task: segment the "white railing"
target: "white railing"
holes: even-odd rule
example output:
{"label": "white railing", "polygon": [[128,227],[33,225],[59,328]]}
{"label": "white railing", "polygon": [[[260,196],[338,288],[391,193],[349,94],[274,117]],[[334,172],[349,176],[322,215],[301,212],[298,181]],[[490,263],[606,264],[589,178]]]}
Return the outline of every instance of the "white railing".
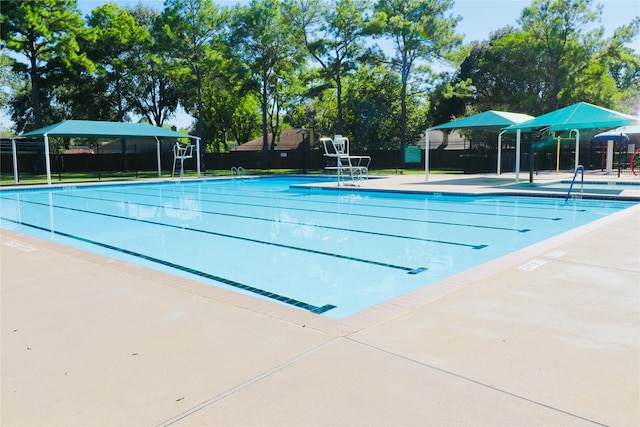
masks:
{"label": "white railing", "polygon": [[235,167],[237,166],[233,166],[231,169],[231,172],[234,177],[246,176],[246,170],[241,166]]}

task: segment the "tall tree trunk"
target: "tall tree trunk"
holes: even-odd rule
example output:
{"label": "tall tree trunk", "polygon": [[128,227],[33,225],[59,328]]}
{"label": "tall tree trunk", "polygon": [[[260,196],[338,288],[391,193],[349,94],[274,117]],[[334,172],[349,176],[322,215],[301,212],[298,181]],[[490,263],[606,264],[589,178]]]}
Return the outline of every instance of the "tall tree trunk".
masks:
{"label": "tall tree trunk", "polygon": [[[31,67],[30,71],[31,81],[32,106],[35,123],[35,128],[38,129],[43,127],[41,102],[40,97],[40,86],[39,88],[40,77],[38,73],[37,73],[35,56],[32,55],[30,59],[31,63]],[[39,154],[37,158],[34,172],[39,173],[44,170],[46,160],[44,154],[44,148],[38,150]],[[38,139],[43,143],[42,147],[44,147],[44,138]]]}
{"label": "tall tree trunk", "polygon": [[197,135],[202,141],[204,130],[204,117],[203,119],[204,112],[204,108],[202,96],[202,78],[201,73],[198,67],[196,65],[195,70],[197,83],[198,109]]}
{"label": "tall tree trunk", "polygon": [[266,75],[263,75],[262,102],[262,120],[263,142],[263,169],[269,170],[269,148],[268,137],[267,114],[267,101],[268,83]]}
{"label": "tall tree trunk", "polygon": [[30,59],[31,65],[30,71],[31,81],[32,88],[31,88],[33,111],[36,129],[43,128],[42,113],[42,109],[40,97],[40,77],[37,71],[37,65],[35,55],[31,55]]}
{"label": "tall tree trunk", "polygon": [[342,93],[342,89],[341,80],[338,75],[335,81],[337,85],[337,122],[336,133],[342,136],[343,126],[343,114]]}
{"label": "tall tree trunk", "polygon": [[399,163],[401,168],[405,168],[405,155],[404,157],[406,142],[407,114],[407,92],[408,80],[411,68],[411,64],[407,57],[406,53],[403,53],[403,61],[401,73],[402,86],[401,87],[401,112],[400,135],[400,161]]}
{"label": "tall tree trunk", "polygon": [[[121,79],[121,74],[119,70],[116,70],[116,96],[118,101],[117,116],[117,122],[124,122],[125,109],[123,106],[123,99]],[[126,143],[126,138],[121,138],[120,143],[121,141],[121,170],[126,172],[127,168],[127,161],[126,152],[127,148]]]}
{"label": "tall tree trunk", "polygon": [[556,66],[553,77],[553,92],[551,98],[551,111],[553,111],[557,110],[558,106],[558,95],[560,91],[560,81],[559,74],[557,66]]}

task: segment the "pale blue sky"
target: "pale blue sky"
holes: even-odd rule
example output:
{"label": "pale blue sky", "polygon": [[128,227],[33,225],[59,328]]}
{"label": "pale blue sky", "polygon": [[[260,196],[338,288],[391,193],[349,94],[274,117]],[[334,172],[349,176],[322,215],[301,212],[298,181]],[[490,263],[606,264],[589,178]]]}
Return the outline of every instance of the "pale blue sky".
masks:
{"label": "pale blue sky", "polygon": [[[521,11],[533,2],[529,0],[455,0],[452,14],[463,17],[457,28],[459,33],[465,34],[465,42],[487,39],[491,32],[508,25],[515,25]],[[611,35],[614,29],[630,22],[634,16],[640,16],[640,0],[595,0],[593,4],[600,4],[604,5],[601,24],[605,27],[607,36]],[[139,3],[147,4],[156,9],[163,9],[164,0],[110,0],[123,6],[134,6]],[[96,6],[106,3],[106,0],[78,0],[78,4],[83,14],[89,13]],[[222,6],[231,6],[238,3],[249,3],[249,0],[214,0],[214,2]],[[636,49],[640,51],[640,44]]]}

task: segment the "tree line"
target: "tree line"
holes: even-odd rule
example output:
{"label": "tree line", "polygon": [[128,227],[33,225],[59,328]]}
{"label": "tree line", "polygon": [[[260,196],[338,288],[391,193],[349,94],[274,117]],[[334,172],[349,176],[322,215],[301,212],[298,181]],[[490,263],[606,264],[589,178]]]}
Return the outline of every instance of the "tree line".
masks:
{"label": "tree line", "polygon": [[222,8],[210,0],[166,0],[161,11],[140,4],[128,9],[109,2],[96,8],[83,18],[75,0],[3,0],[1,14],[0,107],[8,109],[19,133],[67,119],[127,121],[136,116],[151,124],[161,126],[181,107],[196,119],[190,132],[202,138],[209,152],[226,151],[232,142],[242,143],[262,135],[265,159],[285,128],[311,127],[316,135],[344,134],[350,137],[356,150],[398,149],[416,141],[428,126],[490,109],[539,115],[582,100],[628,113],[636,113],[640,100],[640,55],[628,46],[638,38],[640,19],[637,15],[607,38],[598,24],[603,8],[589,0],[535,0],[522,10],[518,23],[494,30],[488,39],[465,44],[455,29],[461,18],[452,14],[453,0],[262,0]]}

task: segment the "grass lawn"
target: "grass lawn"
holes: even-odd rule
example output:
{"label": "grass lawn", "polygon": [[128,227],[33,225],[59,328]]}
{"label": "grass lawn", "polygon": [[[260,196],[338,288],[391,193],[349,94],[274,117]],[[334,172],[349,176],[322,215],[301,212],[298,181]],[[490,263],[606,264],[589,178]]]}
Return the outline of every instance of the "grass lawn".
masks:
{"label": "grass lawn", "polygon": [[[108,181],[115,181],[158,178],[158,171],[142,171],[140,172],[100,172],[74,173],[70,172],[62,173],[52,173],[51,179],[53,183],[95,182]],[[47,180],[45,174],[20,173],[19,184],[46,184]],[[388,175],[393,175],[397,173],[406,174],[424,174],[424,170],[414,169],[374,169],[369,171],[369,174]],[[250,169],[246,171],[247,175],[286,174],[296,174],[299,170],[291,169],[273,169],[269,170],[255,169]],[[209,170],[201,173],[201,177],[214,176],[231,176],[230,170]],[[14,185],[14,178],[12,173],[2,173],[0,176],[0,185]],[[463,171],[430,171],[430,173],[435,173],[458,174]],[[192,178],[197,176],[197,172],[186,170],[184,176]],[[161,179],[170,179],[172,174],[168,171],[162,171]],[[324,170],[309,170],[308,174],[313,175],[322,174]]]}

